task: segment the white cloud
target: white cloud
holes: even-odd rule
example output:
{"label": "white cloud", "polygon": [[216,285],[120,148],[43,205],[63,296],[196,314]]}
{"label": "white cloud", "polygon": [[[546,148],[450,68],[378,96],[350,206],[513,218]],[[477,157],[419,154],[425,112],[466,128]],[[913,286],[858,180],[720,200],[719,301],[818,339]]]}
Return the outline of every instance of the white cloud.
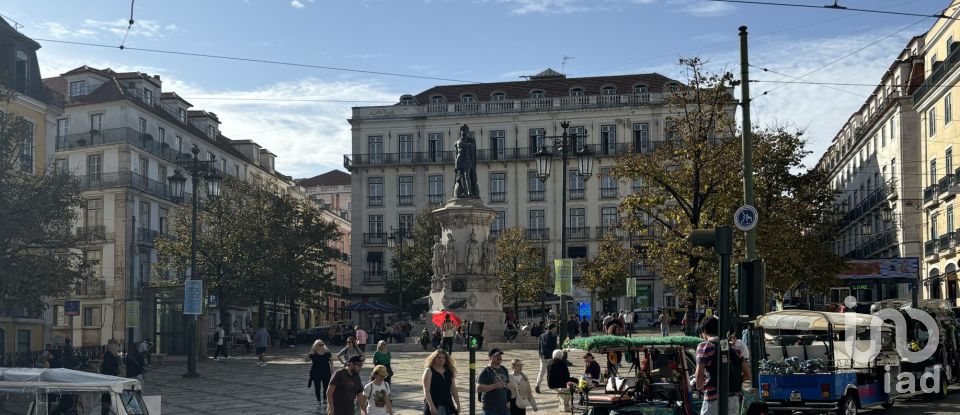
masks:
{"label": "white cloud", "polygon": [[671,0],[666,4],[676,6],[679,11],[698,17],[714,17],[727,15],[735,9],[729,4],[720,2],[705,0]]}
{"label": "white cloud", "polygon": [[301,9],[305,7],[305,5],[301,2],[298,0],[292,0],[290,4],[290,6],[297,9]]}
{"label": "white cloud", "polygon": [[[161,38],[166,36],[167,32],[181,31],[181,29],[174,24],[170,24],[164,25],[156,21],[143,19],[145,20],[135,20],[134,24],[130,27],[128,37]],[[126,32],[129,24],[128,20],[122,18],[110,21],[103,21],[91,19],[85,19],[83,23],[83,27],[106,33],[110,33],[114,35],[122,37]]]}

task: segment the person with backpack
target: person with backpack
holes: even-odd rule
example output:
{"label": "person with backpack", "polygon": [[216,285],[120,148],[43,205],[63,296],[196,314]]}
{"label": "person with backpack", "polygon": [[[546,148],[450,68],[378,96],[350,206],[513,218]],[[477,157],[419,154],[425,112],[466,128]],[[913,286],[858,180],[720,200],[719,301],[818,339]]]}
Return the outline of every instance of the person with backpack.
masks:
{"label": "person with backpack", "polygon": [[540,359],[540,366],[535,389],[538,394],[541,393],[540,387],[542,383],[546,378],[548,365],[553,356],[554,349],[555,351],[558,343],[556,332],[557,328],[556,324],[551,323],[545,333],[541,334],[538,340],[538,352]]}
{"label": "person with backpack", "polygon": [[[390,384],[384,380],[388,377],[387,367],[382,365],[376,365],[371,373],[370,381],[364,388],[363,393],[366,398],[367,405],[366,410],[366,415],[393,415],[393,411],[391,401],[391,391]],[[382,340],[380,343],[385,344]]]}
{"label": "person with backpack", "polygon": [[478,399],[483,402],[483,415],[510,415],[510,402],[511,398],[509,390],[509,373],[507,369],[501,365],[503,353],[501,349],[494,347],[488,352],[489,364],[481,372],[477,378],[477,385]]}
{"label": "person with backpack", "polygon": [[[695,380],[696,389],[703,391],[703,402],[700,415],[719,415],[718,411],[720,351],[719,342],[719,320],[715,317],[711,316],[703,319],[700,325],[700,334],[703,341],[697,346]],[[730,386],[728,405],[728,414],[736,415],[740,414],[741,388],[750,388],[751,374],[749,365],[739,349],[734,345],[730,345],[728,352],[730,366],[727,382]]]}
{"label": "person with backpack", "polygon": [[218,360],[218,356],[222,354],[226,359],[228,356],[227,352],[224,346],[224,340],[225,334],[222,322],[216,326],[213,338],[216,347],[214,356],[214,360]]}

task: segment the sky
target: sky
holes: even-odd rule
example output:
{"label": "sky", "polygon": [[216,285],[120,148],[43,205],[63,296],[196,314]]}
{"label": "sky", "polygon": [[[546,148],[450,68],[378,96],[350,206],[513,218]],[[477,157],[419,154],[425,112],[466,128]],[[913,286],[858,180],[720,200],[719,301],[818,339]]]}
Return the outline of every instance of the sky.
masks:
{"label": "sky", "polygon": [[[233,139],[253,139],[277,155],[277,170],[299,179],[342,167],[342,154],[350,152],[350,107],[393,104],[403,94],[415,94],[433,86],[469,82],[510,82],[550,67],[573,77],[657,72],[680,81],[687,79],[677,60],[697,56],[707,60],[712,70],[740,73],[738,26],[749,26],[751,77],[752,110],[753,125],[789,124],[805,130],[811,152],[806,164],[814,166],[842,125],[872,91],[873,87],[775,83],[796,80],[838,83],[877,83],[910,38],[925,33],[936,19],[839,10],[730,3],[707,0],[139,0],[133,3],[134,24],[127,32],[131,0],[4,0],[0,14],[17,23],[20,31],[43,45],[38,56],[43,77],[55,76],[82,65],[161,75],[164,91],[175,91],[198,108],[218,113],[223,133]],[[939,13],[950,0],[841,0],[840,6],[931,15]],[[62,42],[76,42],[257,59],[336,68],[410,75],[402,76],[179,55],[148,51],[78,45]],[[796,4],[824,6],[829,0],[784,0]]]}

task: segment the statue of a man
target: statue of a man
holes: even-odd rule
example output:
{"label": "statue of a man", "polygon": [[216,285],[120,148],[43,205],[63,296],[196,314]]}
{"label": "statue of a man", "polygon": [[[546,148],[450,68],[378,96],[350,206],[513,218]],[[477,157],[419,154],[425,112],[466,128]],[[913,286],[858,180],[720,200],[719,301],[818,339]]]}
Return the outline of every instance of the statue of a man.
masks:
{"label": "statue of a man", "polygon": [[434,275],[438,277],[442,275],[445,270],[444,267],[444,257],[443,259],[444,249],[443,245],[440,241],[440,236],[438,235],[434,237],[435,244],[434,242],[433,248],[432,265]]}
{"label": "statue of a man", "polygon": [[455,143],[456,154],[455,163],[455,176],[454,193],[456,198],[471,197],[479,197],[479,189],[476,170],[476,141],[470,136],[468,126],[465,124],[460,127],[460,135],[458,139]]}
{"label": "statue of a man", "polygon": [[447,240],[446,248],[444,250],[444,263],[446,270],[445,274],[450,275],[455,275],[457,271],[456,267],[457,263],[456,247],[454,238],[452,233],[448,233]]}
{"label": "statue of a man", "polygon": [[467,273],[475,274],[479,274],[481,271],[480,267],[481,253],[479,242],[476,240],[474,231],[471,231],[469,239],[467,242],[467,251],[466,262],[468,269]]}
{"label": "statue of a man", "polygon": [[496,273],[498,262],[496,256],[496,238],[491,234],[484,243],[484,264],[487,276],[491,276]]}

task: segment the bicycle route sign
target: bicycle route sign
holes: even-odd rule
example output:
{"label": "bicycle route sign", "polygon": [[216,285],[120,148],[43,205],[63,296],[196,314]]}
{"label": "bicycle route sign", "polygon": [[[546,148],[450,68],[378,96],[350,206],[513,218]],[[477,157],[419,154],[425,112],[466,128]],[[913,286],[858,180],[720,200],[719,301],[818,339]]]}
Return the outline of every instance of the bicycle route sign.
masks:
{"label": "bicycle route sign", "polygon": [[734,216],[734,223],[737,228],[742,231],[748,231],[754,228],[758,220],[758,212],[753,206],[747,205],[742,205],[736,212]]}

